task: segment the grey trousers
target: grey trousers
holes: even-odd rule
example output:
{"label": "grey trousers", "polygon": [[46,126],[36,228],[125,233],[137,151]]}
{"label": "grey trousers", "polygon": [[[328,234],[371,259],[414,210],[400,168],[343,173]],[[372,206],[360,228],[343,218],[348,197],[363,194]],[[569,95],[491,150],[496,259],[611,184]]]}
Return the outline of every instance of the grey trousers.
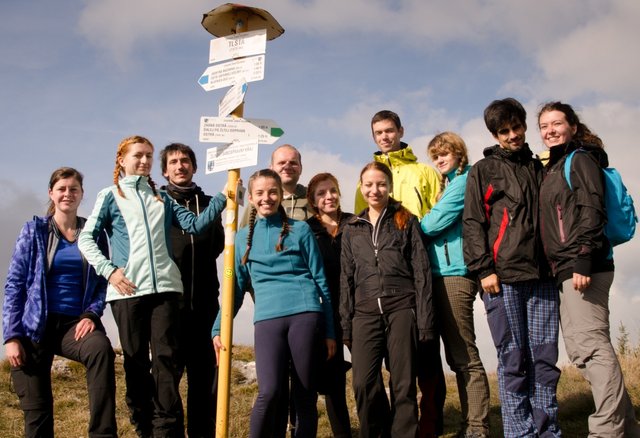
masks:
{"label": "grey trousers", "polygon": [[567,352],[570,359],[590,384],[595,405],[595,411],[588,419],[590,437],[640,437],[640,428],[636,421],[632,404],[624,384],[622,372],[610,338],[609,311],[609,292],[614,276],[613,272],[591,274],[591,286],[582,293],[575,290],[571,278],[563,282],[560,297],[560,314],[562,331]]}
{"label": "grey trousers", "polygon": [[489,403],[490,399],[488,379],[477,348],[474,324],[474,303],[478,289],[477,284],[473,281],[464,277],[455,277],[435,277],[433,282],[434,300],[440,323],[440,331],[445,350],[446,360],[451,369],[455,373],[461,406],[462,422],[462,429],[489,434]]}

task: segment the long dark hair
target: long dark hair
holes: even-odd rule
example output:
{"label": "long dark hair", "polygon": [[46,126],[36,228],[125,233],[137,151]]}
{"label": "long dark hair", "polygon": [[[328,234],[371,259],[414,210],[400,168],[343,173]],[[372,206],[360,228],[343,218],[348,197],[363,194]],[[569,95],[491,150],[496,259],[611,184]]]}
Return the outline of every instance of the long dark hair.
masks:
{"label": "long dark hair", "polygon": [[538,122],[539,122],[541,115],[546,112],[554,111],[558,111],[563,113],[569,125],[577,128],[576,132],[573,136],[573,139],[586,144],[597,146],[604,149],[604,145],[600,137],[591,131],[585,124],[581,122],[575,110],[568,104],[558,101],[544,103],[538,113]]}

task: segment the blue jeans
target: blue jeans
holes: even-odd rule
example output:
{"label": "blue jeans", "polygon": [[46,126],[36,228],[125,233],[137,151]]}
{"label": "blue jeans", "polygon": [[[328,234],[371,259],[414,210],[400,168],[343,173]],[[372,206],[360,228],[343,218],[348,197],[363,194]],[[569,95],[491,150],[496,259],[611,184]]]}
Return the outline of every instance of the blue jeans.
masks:
{"label": "blue jeans", "polygon": [[559,290],[552,282],[526,281],[509,284],[501,284],[501,291],[496,294],[483,293],[483,297],[490,330],[498,355],[498,380],[505,437],[560,437],[561,433],[557,418],[558,407],[556,392],[560,371],[556,366],[558,355],[559,311]]}

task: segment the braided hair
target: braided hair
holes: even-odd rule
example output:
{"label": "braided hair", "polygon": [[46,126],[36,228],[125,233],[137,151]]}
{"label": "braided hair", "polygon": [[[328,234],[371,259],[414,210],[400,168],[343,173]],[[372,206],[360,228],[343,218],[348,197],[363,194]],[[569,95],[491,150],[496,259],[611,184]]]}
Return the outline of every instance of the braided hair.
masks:
{"label": "braided hair", "polygon": [[256,215],[257,215],[257,211],[255,207],[251,205],[248,227],[249,228],[247,236],[247,243],[245,252],[242,258],[242,265],[245,265],[248,259],[248,256],[252,245],[252,241],[254,232]]}
{"label": "braided hair", "polygon": [[[251,175],[248,181],[248,190],[251,195],[253,183],[259,178],[269,178],[275,180],[277,184],[279,198],[282,199],[283,195],[282,185],[280,176],[274,171],[270,169],[262,169]],[[254,232],[257,213],[257,209],[252,204],[249,219],[246,250],[242,258],[242,265],[246,264],[251,249]],[[278,242],[275,248],[277,252],[281,252],[284,248],[283,242],[285,237],[290,233],[290,226],[288,221],[288,217],[284,208],[280,203],[278,209],[282,222],[282,227]]]}
{"label": "braided hair", "polygon": [[[146,144],[150,146],[152,150],[154,149],[153,144],[147,139],[141,136],[136,135],[129,137],[122,140],[118,146],[115,159],[115,166],[113,174],[113,180],[118,190],[118,194],[125,199],[126,197],[119,184],[120,178],[126,176],[123,168],[120,164],[120,160],[127,154],[131,145],[138,143]],[[150,175],[147,175],[148,182],[156,199],[162,202],[164,201],[157,191],[156,184],[152,179]]]}
{"label": "braided hair", "polygon": [[[463,139],[458,135],[449,131],[445,131],[435,136],[429,143],[427,149],[427,153],[433,161],[440,155],[445,155],[449,153],[459,159],[459,164],[455,175],[461,175],[469,162],[467,148]],[[440,189],[436,199],[437,201],[441,198],[448,183],[448,179],[446,174],[441,174],[440,183]]]}

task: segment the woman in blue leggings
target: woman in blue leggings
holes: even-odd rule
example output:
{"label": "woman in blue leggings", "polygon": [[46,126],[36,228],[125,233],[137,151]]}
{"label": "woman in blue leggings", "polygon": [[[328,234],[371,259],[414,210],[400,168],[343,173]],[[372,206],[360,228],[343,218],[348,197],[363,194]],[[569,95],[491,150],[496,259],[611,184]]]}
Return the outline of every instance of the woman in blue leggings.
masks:
{"label": "woman in blue leggings", "polygon": [[[276,172],[266,168],[253,174],[248,181],[249,200],[252,207],[248,226],[238,231],[235,241],[236,248],[245,248],[245,252],[237,250],[235,263],[236,277],[234,311],[238,312],[250,281],[253,288],[255,300],[255,353],[259,392],[251,414],[250,437],[260,438],[272,435],[276,408],[287,378],[290,358],[293,395],[297,416],[295,437],[300,438],[315,437],[317,430],[317,396],[315,380],[319,364],[320,342],[325,339],[329,359],[335,354],[336,347],[330,294],[324,271],[323,262],[314,234],[306,222],[289,219],[281,205],[283,191],[280,178]],[[217,355],[223,346],[220,339],[220,313],[211,331]]]}

